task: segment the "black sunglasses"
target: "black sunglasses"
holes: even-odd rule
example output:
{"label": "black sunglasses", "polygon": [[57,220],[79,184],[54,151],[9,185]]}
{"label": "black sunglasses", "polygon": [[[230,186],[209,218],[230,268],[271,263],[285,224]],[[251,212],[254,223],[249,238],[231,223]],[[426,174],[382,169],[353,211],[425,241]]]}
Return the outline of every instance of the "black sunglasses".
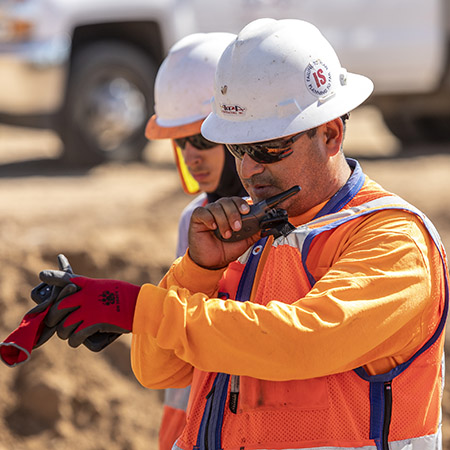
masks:
{"label": "black sunglasses", "polygon": [[232,155],[239,159],[243,158],[244,154],[248,154],[255,162],[262,164],[269,164],[277,162],[287,157],[293,153],[292,145],[303,135],[309,130],[307,130],[290,137],[261,142],[245,144],[225,144],[227,149],[232,153]]}
{"label": "black sunglasses", "polygon": [[220,145],[220,144],[209,141],[200,134],[196,134],[191,136],[175,139],[174,140],[177,146],[183,150],[185,149],[187,142],[188,142],[194,147],[199,150],[205,150],[210,149],[216,146]]}

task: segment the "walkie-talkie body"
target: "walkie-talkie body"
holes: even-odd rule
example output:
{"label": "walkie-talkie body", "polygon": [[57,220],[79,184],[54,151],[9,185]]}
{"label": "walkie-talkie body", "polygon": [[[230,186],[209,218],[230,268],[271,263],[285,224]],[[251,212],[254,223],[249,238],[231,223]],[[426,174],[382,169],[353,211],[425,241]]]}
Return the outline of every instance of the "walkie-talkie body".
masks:
{"label": "walkie-talkie body", "polygon": [[254,205],[251,205],[249,213],[241,216],[242,220],[242,226],[240,230],[233,232],[231,237],[227,239],[223,237],[218,229],[214,231],[217,238],[225,242],[234,242],[245,239],[252,236],[259,231],[263,229],[265,235],[277,233],[269,233],[272,229],[276,230],[278,227],[283,226],[288,223],[287,214],[285,210],[275,208],[275,206],[293,195],[297,193],[301,190],[300,186],[294,186],[289,189],[281,193],[267,199],[261,201]]}

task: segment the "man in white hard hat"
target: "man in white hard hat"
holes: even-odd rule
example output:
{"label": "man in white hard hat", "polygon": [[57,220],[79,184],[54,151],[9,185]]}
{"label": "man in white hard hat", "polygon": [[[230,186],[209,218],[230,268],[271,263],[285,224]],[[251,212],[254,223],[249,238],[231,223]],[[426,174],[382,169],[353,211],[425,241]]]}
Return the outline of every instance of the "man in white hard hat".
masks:
{"label": "man in white hard hat", "polygon": [[[180,179],[185,192],[196,196],[183,211],[179,224],[176,257],[182,257],[188,248],[188,229],[192,211],[198,206],[203,206],[222,197],[243,196],[247,195],[237,174],[233,156],[222,145],[207,140],[200,133],[201,124],[211,111],[215,69],[220,56],[226,47],[236,36],[230,33],[197,33],[184,37],[172,47],[159,69],[155,81],[155,113],[148,122],[146,129],[146,137],[152,140],[171,139]],[[187,387],[183,389],[169,389],[165,391],[163,415],[159,435],[159,450],[170,450],[185,426],[187,404],[191,388]]]}
{"label": "man in white hard hat", "polygon": [[[440,411],[443,382],[443,359],[444,329],[448,306],[448,275],[444,249],[432,224],[420,211],[366,177],[356,161],[343,157],[344,117],[370,95],[373,83],[365,77],[345,72],[330,44],[314,26],[304,21],[261,19],[248,24],[222,54],[217,67],[213,111],[202,125],[202,134],[210,141],[224,143],[235,157],[238,173],[254,203],[299,186],[301,190],[277,205],[286,211],[291,226],[247,236],[247,216],[255,214],[240,197],[224,198],[194,211],[190,222],[188,252],[172,266],[160,284],[136,286],[117,280],[97,280],[56,271],[42,271],[41,280],[76,292],[58,301],[48,313],[49,325],[58,324],[58,334],[76,347],[95,331],[132,331],[132,368],[140,383],[151,388],[181,387],[192,383],[186,427],[173,448],[182,450],[291,449],[441,449]],[[100,307],[96,299],[106,291],[114,292],[122,310]],[[265,225],[285,215],[273,210],[262,220]]]}
{"label": "man in white hard hat", "polygon": [[177,257],[183,255],[187,248],[187,233],[191,211],[197,206],[203,206],[224,196],[242,196],[247,195],[237,174],[234,159],[222,144],[218,144],[207,140],[199,133],[204,120],[211,111],[215,70],[219,58],[226,46],[236,37],[232,33],[216,33],[196,33],[183,38],[172,47],[158,71],[155,82],[155,113],[148,122],[146,129],[146,137],[152,140],[161,139],[171,139],[178,170],[184,191],[189,194],[198,194],[183,212],[179,227]]}

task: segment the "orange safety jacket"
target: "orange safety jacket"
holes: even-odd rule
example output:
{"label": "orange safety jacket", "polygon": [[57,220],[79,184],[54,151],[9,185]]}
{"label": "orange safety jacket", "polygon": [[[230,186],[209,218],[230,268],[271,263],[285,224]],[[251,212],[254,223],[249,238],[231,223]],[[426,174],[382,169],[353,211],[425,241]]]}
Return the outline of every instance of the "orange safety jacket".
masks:
{"label": "orange safety jacket", "polygon": [[244,376],[239,377],[228,374],[194,371],[186,427],[173,449],[192,450],[309,449],[321,448],[422,449],[440,448],[440,408],[443,385],[443,362],[444,327],[447,314],[449,294],[445,251],[432,224],[421,212],[398,197],[388,193],[373,183],[361,191],[365,178],[356,162],[349,160],[354,172],[349,181],[321,210],[311,222],[298,227],[286,237],[264,239],[259,241],[236,262],[230,265],[221,284],[222,296],[264,305],[275,298],[289,304],[310,293],[316,282],[311,273],[308,257],[312,249],[326,248],[327,241],[335,239],[335,231],[343,227],[359,227],[369,215],[387,209],[398,209],[418,216],[428,231],[440,257],[433,261],[434,284],[441,287],[440,292],[434,292],[436,313],[429,339],[407,360],[382,374],[371,374],[363,367],[311,379],[284,381],[270,381]]}

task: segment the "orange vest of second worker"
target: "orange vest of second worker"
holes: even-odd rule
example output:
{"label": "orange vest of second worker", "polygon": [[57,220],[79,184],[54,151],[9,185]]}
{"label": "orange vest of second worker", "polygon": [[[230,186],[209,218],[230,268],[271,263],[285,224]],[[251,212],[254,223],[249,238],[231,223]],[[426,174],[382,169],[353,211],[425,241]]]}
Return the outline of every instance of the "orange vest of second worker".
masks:
{"label": "orange vest of second worker", "polygon": [[[161,285],[165,293],[149,285],[140,291],[133,330],[132,368],[140,381],[149,387],[180,382],[188,370],[181,362],[195,367],[186,427],[174,448],[207,450],[331,448],[387,448],[388,441],[391,448],[439,448],[440,436],[439,420],[443,380],[443,330],[447,313],[448,291],[445,254],[436,232],[425,216],[402,200],[389,194],[363,175],[358,165],[351,161],[353,173],[347,184],[308,221],[286,236],[256,244],[224,273],[217,298],[205,299],[191,287],[200,281],[191,279],[198,270],[186,256],[173,267]],[[156,296],[165,296],[162,310],[155,315]],[[167,367],[160,366],[159,381],[152,380],[159,358]],[[211,282],[203,281],[206,293],[210,291]],[[244,302],[218,300],[224,296]],[[209,366],[218,368],[214,373],[204,370]],[[211,279],[220,275],[205,270]],[[172,336],[168,329],[168,320],[172,321]],[[174,283],[190,290],[175,288]]]}

